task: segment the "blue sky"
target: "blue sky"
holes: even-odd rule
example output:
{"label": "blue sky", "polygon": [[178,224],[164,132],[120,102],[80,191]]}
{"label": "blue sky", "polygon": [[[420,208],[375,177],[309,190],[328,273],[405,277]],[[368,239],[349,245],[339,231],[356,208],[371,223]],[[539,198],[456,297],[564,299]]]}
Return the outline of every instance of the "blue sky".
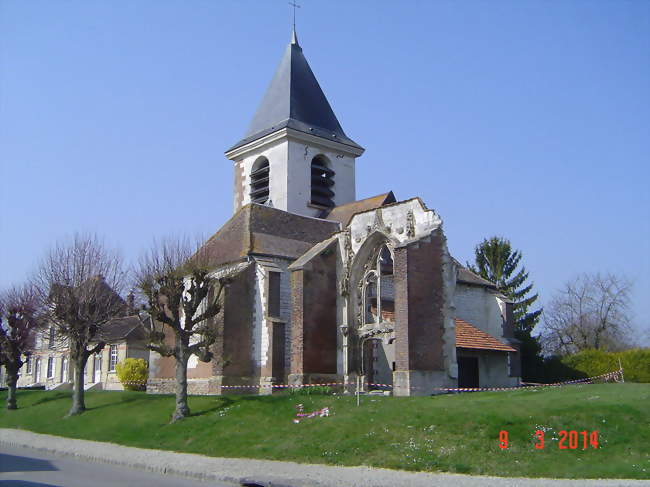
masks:
{"label": "blue sky", "polygon": [[[578,273],[595,271],[624,273],[635,282],[634,308],[637,325],[650,326],[650,1],[324,1],[304,0],[297,14],[298,34],[303,50],[347,134],[367,149],[356,165],[358,198],[393,190],[399,199],[419,196],[442,215],[451,252],[462,262],[472,258],[474,246],[485,237],[502,234],[524,253],[524,261],[544,303],[565,280]],[[146,0],[132,1],[0,1],[0,287],[23,281],[49,244],[76,231],[98,232],[132,259],[156,237],[173,233],[212,235],[231,215],[233,171],[222,152],[242,137],[290,38],[291,9],[285,1]]]}

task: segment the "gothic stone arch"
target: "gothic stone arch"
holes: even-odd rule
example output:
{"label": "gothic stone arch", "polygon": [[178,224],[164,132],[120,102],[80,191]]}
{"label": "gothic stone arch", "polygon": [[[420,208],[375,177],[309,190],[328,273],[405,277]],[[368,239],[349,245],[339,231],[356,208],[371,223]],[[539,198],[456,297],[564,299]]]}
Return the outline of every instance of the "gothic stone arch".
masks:
{"label": "gothic stone arch", "polygon": [[[352,261],[349,280],[348,333],[348,374],[363,374],[364,341],[371,337],[377,337],[394,344],[394,370],[392,374],[392,381],[395,395],[431,394],[435,386],[445,384],[448,373],[445,369],[445,324],[448,320],[449,298],[445,280],[447,255],[445,236],[439,228],[424,237],[401,243],[377,228],[367,236]],[[386,323],[381,320],[374,324],[363,323],[364,303],[364,278],[376,262],[377,256],[384,245],[391,250],[393,260],[394,308],[394,323]]]}
{"label": "gothic stone arch", "polygon": [[[362,375],[367,382],[392,385],[392,371],[394,370],[395,328],[394,316],[393,269],[392,265],[394,249],[399,242],[380,230],[375,230],[367,236],[350,264],[348,307],[348,367],[347,374]],[[390,273],[382,275],[382,260],[390,262]]]}

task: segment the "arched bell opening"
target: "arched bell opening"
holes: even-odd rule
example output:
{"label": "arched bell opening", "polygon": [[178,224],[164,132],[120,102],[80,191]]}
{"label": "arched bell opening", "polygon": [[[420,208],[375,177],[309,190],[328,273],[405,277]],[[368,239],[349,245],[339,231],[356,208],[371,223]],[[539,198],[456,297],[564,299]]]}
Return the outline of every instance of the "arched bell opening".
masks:
{"label": "arched bell opening", "polygon": [[261,204],[266,204],[269,199],[270,167],[268,159],[262,156],[257,159],[253,165],[250,176],[250,194],[251,202]]}
{"label": "arched bell opening", "polygon": [[333,199],[335,195],[334,188],[335,183],[334,180],[335,172],[330,168],[330,164],[327,158],[322,155],[317,155],[312,159],[311,166],[311,197],[310,202],[311,204],[330,208],[336,206]]}

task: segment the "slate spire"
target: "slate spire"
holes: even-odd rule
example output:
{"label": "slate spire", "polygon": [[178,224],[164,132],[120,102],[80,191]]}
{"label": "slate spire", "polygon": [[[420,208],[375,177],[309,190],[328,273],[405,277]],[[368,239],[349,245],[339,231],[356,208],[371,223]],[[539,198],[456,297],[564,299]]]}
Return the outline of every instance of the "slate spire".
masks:
{"label": "slate spire", "polygon": [[346,136],[342,128],[309,65],[298,42],[295,27],[290,42],[286,49],[283,57],[250,125],[245,137],[226,152],[233,150],[259,138],[284,128],[288,128],[341,143],[356,148],[363,148]]}

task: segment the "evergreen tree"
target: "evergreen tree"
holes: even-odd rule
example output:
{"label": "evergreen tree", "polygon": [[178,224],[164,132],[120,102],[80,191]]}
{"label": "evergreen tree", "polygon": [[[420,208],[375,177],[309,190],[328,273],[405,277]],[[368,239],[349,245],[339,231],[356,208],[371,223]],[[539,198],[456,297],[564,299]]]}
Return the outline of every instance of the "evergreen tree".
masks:
{"label": "evergreen tree", "polygon": [[542,309],[528,311],[538,298],[538,293],[530,295],[533,285],[527,283],[529,275],[525,268],[519,265],[522,257],[521,251],[512,249],[510,241],[504,238],[495,236],[485,240],[475,247],[475,265],[468,263],[468,268],[473,272],[494,283],[499,291],[513,301],[514,333],[516,338],[522,342],[520,348],[522,359],[522,376],[528,380],[536,377],[539,373],[540,356],[541,348],[537,339],[531,336],[533,329],[539,321]]}

